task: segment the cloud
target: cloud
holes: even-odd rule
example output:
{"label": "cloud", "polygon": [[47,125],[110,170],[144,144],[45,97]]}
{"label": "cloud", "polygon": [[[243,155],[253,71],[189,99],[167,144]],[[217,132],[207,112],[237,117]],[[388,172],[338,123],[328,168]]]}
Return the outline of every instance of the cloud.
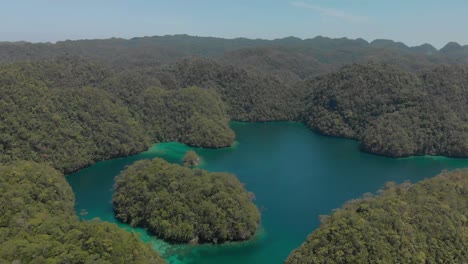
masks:
{"label": "cloud", "polygon": [[358,22],[367,21],[368,19],[367,17],[356,15],[338,10],[326,7],[316,5],[304,2],[305,1],[294,1],[296,2],[291,2],[291,5],[300,8],[311,10],[323,16],[336,18],[350,22]]}

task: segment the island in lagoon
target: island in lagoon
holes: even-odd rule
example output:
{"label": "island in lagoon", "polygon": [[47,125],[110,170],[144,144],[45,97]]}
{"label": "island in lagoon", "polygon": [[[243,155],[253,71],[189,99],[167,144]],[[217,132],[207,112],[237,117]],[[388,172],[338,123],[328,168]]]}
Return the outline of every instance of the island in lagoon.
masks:
{"label": "island in lagoon", "polygon": [[114,210],[118,219],[133,226],[145,227],[150,232],[167,241],[183,243],[221,243],[229,241],[242,241],[250,239],[256,232],[260,223],[260,212],[252,201],[255,195],[246,191],[234,174],[210,172],[198,169],[191,169],[156,158],[157,159],[138,161],[124,170],[116,179],[115,190],[113,197]]}
{"label": "island in lagoon", "polygon": [[185,166],[197,166],[199,165],[201,161],[200,158],[195,151],[191,150],[188,150],[184,156],[183,161],[183,162]]}

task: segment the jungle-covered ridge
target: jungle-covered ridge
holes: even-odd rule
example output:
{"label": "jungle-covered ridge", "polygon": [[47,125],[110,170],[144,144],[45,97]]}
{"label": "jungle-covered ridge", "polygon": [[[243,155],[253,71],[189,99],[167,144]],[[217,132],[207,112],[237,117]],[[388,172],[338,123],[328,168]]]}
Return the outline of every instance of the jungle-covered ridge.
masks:
{"label": "jungle-covered ridge", "polygon": [[88,221],[80,221],[76,215],[74,208],[75,199],[71,188],[63,175],[49,166],[28,161],[17,161],[7,165],[1,163],[0,168],[0,231],[0,263],[7,263],[103,263],[107,264],[120,263],[166,263],[149,245],[144,244],[137,235],[125,231],[112,224],[98,220]]}
{"label": "jungle-covered ridge", "polygon": [[408,69],[416,70],[420,68],[443,63],[453,64],[458,63],[466,63],[468,59],[468,46],[462,46],[452,41],[439,50],[426,43],[419,46],[409,47],[402,43],[384,39],[379,39],[369,42],[363,39],[353,39],[343,38],[335,39],[319,36],[309,39],[301,39],[293,37],[271,40],[238,38],[234,39],[228,39],[209,37],[198,37],[186,35],[168,35],[164,36],[140,37],[129,39],[118,38],[69,41],[61,41],[54,43],[0,42],[0,62],[26,61],[41,59],[48,59],[71,55],[86,57],[120,69],[127,69],[131,67],[142,67],[163,65],[190,56],[194,56],[218,59],[242,66],[249,66],[277,73],[286,72],[303,78],[328,72],[346,64],[365,62],[371,60],[378,62],[396,64]]}
{"label": "jungle-covered ridge", "polygon": [[128,40],[119,39],[67,41],[54,44],[10,43],[0,43],[0,106],[2,122],[0,126],[0,163],[21,159],[45,162],[66,173],[75,171],[100,160],[129,155],[145,150],[153,143],[165,141],[178,141],[194,146],[215,148],[231,145],[235,137],[228,124],[229,120],[244,121],[300,121],[321,134],[358,139],[362,150],[377,154],[394,157],[413,155],[443,155],[453,157],[468,157],[467,120],[466,114],[468,78],[464,58],[467,48],[451,43],[439,51],[428,45],[413,47],[387,40],[378,40],[368,43],[363,40],[317,38],[306,40],[291,38],[268,41],[262,40],[205,38],[176,35],[172,36],[137,38]]}
{"label": "jungle-covered ridge", "polygon": [[54,167],[67,173],[84,167],[96,161],[119,156],[125,156],[146,150],[152,143],[162,141],[179,141],[195,146],[214,147],[229,146],[234,138],[234,132],[229,128],[225,105],[217,94],[210,90],[193,87],[177,90],[163,89],[156,86],[137,85],[140,78],[117,75],[111,70],[80,59],[66,58],[54,61],[16,64],[0,66],[0,98],[1,119],[0,161],[4,163],[17,159],[23,159],[49,163]]}
{"label": "jungle-covered ridge", "polygon": [[331,215],[322,217],[322,223],[319,228],[314,231],[300,247],[293,251],[285,262],[287,264],[317,263],[466,263],[468,259],[467,251],[468,245],[468,235],[467,226],[468,204],[466,200],[468,196],[468,169],[462,169],[449,172],[444,172],[435,177],[413,184],[407,182],[400,185],[389,182],[377,195],[365,194],[363,198],[350,201]]}

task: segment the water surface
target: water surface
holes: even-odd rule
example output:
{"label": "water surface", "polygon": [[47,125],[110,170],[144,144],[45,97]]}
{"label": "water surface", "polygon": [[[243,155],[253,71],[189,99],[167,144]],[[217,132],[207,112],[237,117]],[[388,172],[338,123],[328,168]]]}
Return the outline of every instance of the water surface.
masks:
{"label": "water surface", "polygon": [[179,143],[167,143],[157,144],[148,151],[134,156],[101,162],[66,177],[76,194],[76,210],[84,219],[100,218],[106,221],[113,222],[124,228],[138,232],[144,241],[153,243],[154,247],[171,263],[229,263],[282,263],[291,251],[302,243],[310,232],[317,228],[319,215],[328,214],[348,200],[359,197],[366,192],[376,192],[388,181],[402,182],[408,180],[415,182],[434,175],[445,169],[468,167],[468,160],[437,157],[417,157],[398,159],[387,158],[359,152],[356,141],[326,137],[315,134],[301,124],[288,122],[276,123],[231,123],[237,135],[237,142],[233,147],[222,149],[194,149],[202,158],[201,167],[211,171],[225,171],[234,173],[256,196],[255,202],[262,211],[262,229],[256,239],[248,242],[219,245],[187,246],[170,245],[149,235],[143,229],[134,229],[117,221],[113,216],[111,200],[114,177],[127,166],[138,160],[162,157],[170,162],[181,163],[183,155],[191,148]]}

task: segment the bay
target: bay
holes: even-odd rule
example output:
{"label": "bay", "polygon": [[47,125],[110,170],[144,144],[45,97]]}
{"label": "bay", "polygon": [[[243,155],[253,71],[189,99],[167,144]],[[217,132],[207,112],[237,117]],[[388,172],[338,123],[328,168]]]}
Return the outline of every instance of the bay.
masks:
{"label": "bay", "polygon": [[[319,215],[329,214],[349,199],[357,198],[368,192],[376,193],[387,181],[402,182],[406,180],[414,182],[433,176],[444,170],[449,170],[468,166],[468,160],[426,156],[394,159],[359,152],[357,141],[322,136],[312,132],[302,124],[290,122],[252,123],[232,122],[231,126],[236,132],[237,140],[233,147],[220,149],[191,148],[183,144],[173,142],[156,144],[149,150],[134,156],[104,161],[66,176],[75,193],[77,214],[84,219],[92,219],[97,217],[105,221],[116,223],[121,227],[141,234],[141,239],[152,244],[164,257],[170,263],[282,263],[291,251],[302,243],[310,232],[319,226]],[[186,245],[171,245],[148,234],[142,228],[133,228],[116,220],[113,214],[111,201],[115,176],[127,166],[138,160],[160,157],[174,163],[182,163],[182,157],[189,148],[194,150],[203,158],[200,167],[212,171],[224,171],[234,173],[256,197],[255,202],[262,211],[262,226],[256,238],[248,242],[213,245],[190,246]]]}

